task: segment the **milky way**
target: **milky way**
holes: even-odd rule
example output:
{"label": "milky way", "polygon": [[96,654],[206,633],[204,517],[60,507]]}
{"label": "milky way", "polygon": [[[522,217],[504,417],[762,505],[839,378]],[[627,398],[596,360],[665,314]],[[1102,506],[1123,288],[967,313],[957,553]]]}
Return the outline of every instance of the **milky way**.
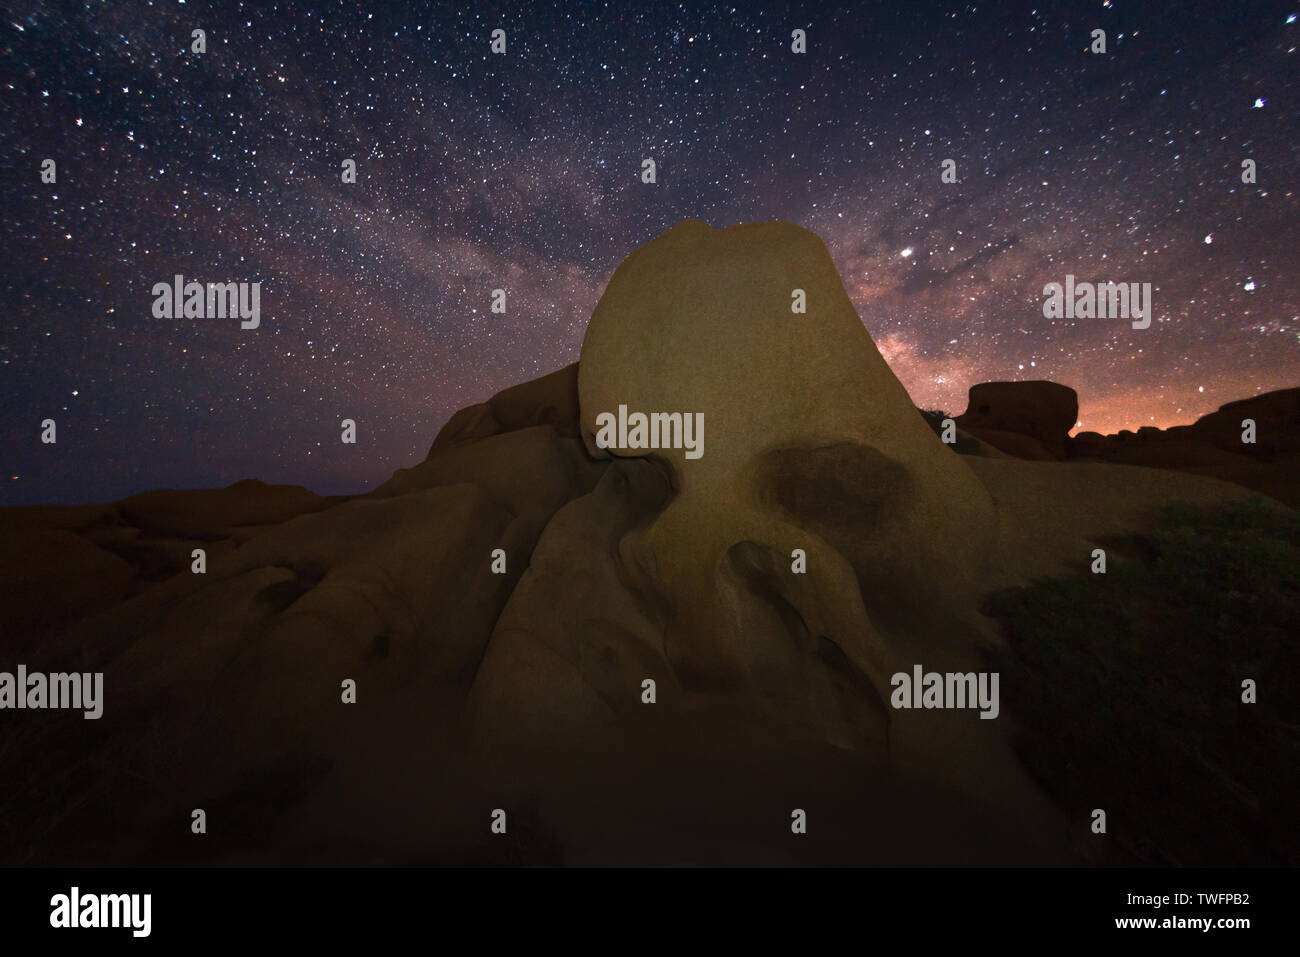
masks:
{"label": "milky way", "polygon": [[[454,410],[577,359],[585,324],[613,269],[636,247],[688,216],[716,225],[783,218],[824,238],[866,327],[918,406],[962,412],[970,384],[995,379],[1051,378],[1079,390],[1081,429],[1104,431],[1188,422],[1230,400],[1300,383],[1299,21],[1286,5],[1142,3],[883,5],[464,4],[465,9],[289,3],[131,3],[11,6],[2,25],[4,306],[0,315],[1,503],[104,501],[153,487],[218,487],[248,476],[330,492],[359,492],[418,459]],[[1154,323],[1143,331],[1120,319],[1044,319],[1043,286],[1066,277],[1153,283]],[[202,282],[261,281],[261,328],[241,331],[237,319],[154,319],[150,287],[179,273]],[[339,442],[341,419],[357,421],[358,444]],[[43,419],[57,421],[57,445],[40,443]],[[490,311],[492,289],[507,289],[507,313]],[[641,182],[642,159],[657,161],[657,183]],[[942,160],[955,160],[957,183],[941,183]],[[807,53],[791,51],[793,29],[806,30]],[[41,182],[43,159],[56,160],[57,182]],[[340,181],[346,158],[357,161],[357,183]],[[1094,28],[1106,31],[1106,53],[1090,51]],[[1255,160],[1257,182],[1242,183],[1242,160]],[[206,53],[191,52],[192,30],[205,30]],[[506,53],[489,48],[496,28],[506,31]]]}

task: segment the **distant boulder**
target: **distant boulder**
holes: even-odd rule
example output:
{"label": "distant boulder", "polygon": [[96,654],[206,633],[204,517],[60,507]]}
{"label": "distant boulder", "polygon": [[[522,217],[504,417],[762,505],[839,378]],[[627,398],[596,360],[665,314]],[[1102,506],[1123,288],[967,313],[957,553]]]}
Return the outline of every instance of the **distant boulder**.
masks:
{"label": "distant boulder", "polygon": [[1014,433],[1034,439],[1055,459],[1064,459],[1066,451],[1066,439],[1078,416],[1078,395],[1072,388],[1045,380],[982,383],[970,387],[967,411],[955,420],[959,427],[978,435],[981,430]]}
{"label": "distant boulder", "polygon": [[1101,455],[1110,445],[1110,441],[1106,435],[1093,431],[1086,431],[1076,434],[1067,441],[1067,450],[1070,457],[1079,457]]}
{"label": "distant boulder", "polygon": [[134,495],[117,503],[115,508],[123,521],[148,535],[185,538],[222,538],[234,527],[276,525],[299,515],[324,509],[328,503],[318,495],[300,486],[288,485],[271,485],[257,480],[247,479],[221,489],[177,490],[158,490]]}

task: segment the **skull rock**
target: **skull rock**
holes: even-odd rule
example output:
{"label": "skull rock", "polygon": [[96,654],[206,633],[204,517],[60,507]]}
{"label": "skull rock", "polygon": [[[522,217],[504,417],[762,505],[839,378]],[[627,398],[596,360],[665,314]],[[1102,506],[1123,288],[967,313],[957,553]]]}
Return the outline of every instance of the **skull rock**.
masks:
{"label": "skull rock", "polygon": [[[577,381],[583,440],[592,456],[651,457],[667,468],[672,492],[661,512],[627,532],[618,548],[632,588],[656,596],[666,609],[662,648],[668,666],[684,690],[755,697],[844,746],[864,745],[887,734],[889,676],[920,658],[910,630],[924,630],[920,651],[943,646],[942,608],[973,608],[979,567],[994,530],[989,494],[963,461],[937,441],[881,356],[855,311],[827,250],[815,234],[787,223],[745,224],[719,230],[689,219],[634,252],[616,271],[593,314],[583,344]],[[620,406],[645,413],[703,414],[704,439],[692,457],[686,448],[603,447],[596,441],[602,413],[618,414]],[[792,571],[793,550],[807,553],[807,574]],[[791,310],[796,288],[806,295],[806,313]]]}

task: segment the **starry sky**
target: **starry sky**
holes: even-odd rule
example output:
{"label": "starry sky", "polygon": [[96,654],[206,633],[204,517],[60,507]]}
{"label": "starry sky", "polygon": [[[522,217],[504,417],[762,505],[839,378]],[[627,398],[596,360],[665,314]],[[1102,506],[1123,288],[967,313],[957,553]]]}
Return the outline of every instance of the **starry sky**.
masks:
{"label": "starry sky", "polygon": [[[970,384],[997,379],[1050,378],[1078,389],[1082,430],[1185,424],[1231,400],[1300,383],[1300,4],[1128,2],[928,4],[415,3],[213,2],[18,3],[0,21],[0,150],[4,300],[0,315],[0,504],[102,502],[156,487],[219,487],[249,476],[335,494],[363,491],[423,457],[439,427],[459,408],[576,360],[587,320],[613,270],[636,247],[689,216],[716,226],[783,218],[824,238],[866,327],[918,406],[962,412]],[[1119,319],[1044,319],[1042,286],[1070,273],[1080,280],[1153,283],[1155,316],[1147,331]],[[237,319],[154,319],[152,287],[178,273],[201,282],[261,282],[261,328],[242,331]],[[342,418],[358,422],[356,446],[339,442]],[[491,313],[491,289],[507,289],[507,314]],[[57,421],[57,445],[39,442],[44,418]],[[656,159],[658,183],[641,183],[643,158]],[[357,160],[357,183],[341,183],[343,159]],[[1106,30],[1107,53],[1091,53],[1092,29]],[[56,160],[57,183],[41,183],[42,159]],[[956,161],[957,184],[940,183],[945,158]],[[1256,160],[1257,183],[1240,181],[1244,158]],[[807,53],[791,52],[793,29],[806,30]],[[506,54],[489,49],[495,28],[506,30]],[[191,52],[193,29],[206,31],[206,53]]]}

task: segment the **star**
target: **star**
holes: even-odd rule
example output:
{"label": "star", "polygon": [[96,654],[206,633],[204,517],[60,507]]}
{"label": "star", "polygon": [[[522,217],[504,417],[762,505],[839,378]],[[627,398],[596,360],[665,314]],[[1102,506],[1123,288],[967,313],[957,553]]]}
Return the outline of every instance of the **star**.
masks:
{"label": "star", "polygon": [[[433,434],[458,410],[579,359],[586,323],[617,266],[638,247],[688,217],[716,226],[782,219],[808,228],[824,241],[865,326],[918,407],[963,409],[970,385],[1028,370],[1078,389],[1082,419],[1097,431],[1188,422],[1175,397],[1203,387],[1207,404],[1294,385],[1300,345],[1290,304],[1300,300],[1300,199],[1274,158],[1291,155],[1300,121],[1259,94],[1292,41],[1267,36],[1230,6],[1174,21],[1154,3],[1104,11],[1128,43],[1161,39],[1117,74],[1112,56],[1080,60],[1041,12],[1014,32],[987,4],[968,5],[943,18],[896,18],[815,2],[807,8],[809,51],[799,55],[764,6],[734,6],[722,30],[712,4],[639,5],[576,1],[555,9],[508,0],[489,23],[469,5],[436,5],[413,26],[384,10],[322,12],[304,0],[281,0],[272,17],[236,0],[211,0],[207,54],[190,52],[191,5],[41,8],[6,26],[5,110],[0,112],[0,158],[13,176],[4,208],[8,333],[0,346],[11,481],[0,502],[105,502],[151,488],[215,487],[252,476],[345,495],[372,487],[426,454]],[[1081,281],[1151,282],[1156,290],[1153,331],[1042,316],[1042,288],[1071,274]],[[242,331],[238,320],[153,319],[149,290],[181,273],[202,283],[262,282],[261,327]],[[30,441],[30,427],[72,392],[90,396],[53,456]],[[366,455],[335,455],[334,428],[342,417],[373,423]],[[1260,187],[1239,181],[1244,158],[1258,160]],[[497,15],[507,32],[506,54],[490,52]],[[640,181],[644,159],[656,160],[657,183]],[[505,289],[507,312],[492,313],[492,290]],[[941,180],[945,158],[957,162],[959,182]],[[343,160],[357,162],[356,182],[342,182]],[[40,179],[44,159],[58,169],[53,183]],[[1266,339],[1246,344],[1239,323]]]}

